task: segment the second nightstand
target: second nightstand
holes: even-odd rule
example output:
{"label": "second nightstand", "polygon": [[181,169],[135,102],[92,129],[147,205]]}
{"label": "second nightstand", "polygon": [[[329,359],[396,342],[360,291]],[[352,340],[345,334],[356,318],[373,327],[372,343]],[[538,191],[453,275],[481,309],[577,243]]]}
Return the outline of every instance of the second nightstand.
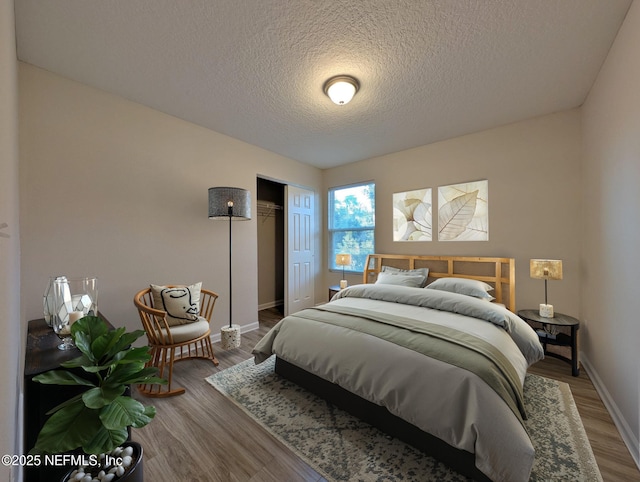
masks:
{"label": "second nightstand", "polygon": [[[578,338],[579,320],[573,317],[556,312],[554,318],[547,318],[540,316],[538,310],[526,309],[528,310],[520,310],[516,313],[526,321],[530,323],[537,332],[540,340],[544,348],[545,354],[561,359],[569,363],[572,367],[572,376],[579,376],[578,351]],[[563,346],[567,346],[571,347],[571,357],[570,359],[559,354],[547,351],[547,345]],[[553,327],[564,327],[570,327],[570,335],[562,333],[551,334]]]}
{"label": "second nightstand", "polygon": [[339,292],[341,290],[339,285],[334,285],[329,287],[329,301],[331,300],[333,296]]}

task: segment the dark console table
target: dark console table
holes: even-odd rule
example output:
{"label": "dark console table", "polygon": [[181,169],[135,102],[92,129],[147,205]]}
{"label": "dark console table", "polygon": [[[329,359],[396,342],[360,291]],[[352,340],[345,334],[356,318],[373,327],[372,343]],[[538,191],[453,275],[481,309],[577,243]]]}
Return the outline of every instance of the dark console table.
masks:
{"label": "dark console table", "polygon": [[[50,370],[59,368],[61,363],[80,356],[81,352],[76,348],[64,352],[56,347],[62,342],[43,319],[29,320],[26,345],[24,379],[24,416],[25,438],[25,454],[34,447],[39,432],[48,417],[46,412],[80,392],[86,390],[86,387],[44,385],[33,381],[33,377]],[[25,482],[48,482],[60,480],[65,471],[66,467],[39,466],[41,467],[25,467]],[[114,327],[101,315],[99,316],[107,322],[109,329]]]}

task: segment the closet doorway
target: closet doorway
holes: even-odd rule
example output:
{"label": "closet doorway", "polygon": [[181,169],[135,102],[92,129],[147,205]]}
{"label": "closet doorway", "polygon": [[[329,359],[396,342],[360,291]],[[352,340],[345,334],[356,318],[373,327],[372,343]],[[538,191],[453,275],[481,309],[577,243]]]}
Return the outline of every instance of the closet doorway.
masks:
{"label": "closet doorway", "polygon": [[315,225],[315,193],[308,189],[283,183],[262,177],[257,177],[257,229],[258,251],[258,310],[277,309],[283,316],[314,306],[315,254],[315,239],[317,235]]}
{"label": "closet doorway", "polygon": [[257,182],[257,229],[258,251],[258,310],[276,309],[284,315],[285,291],[285,212],[284,208],[285,200],[285,184],[258,177]]}

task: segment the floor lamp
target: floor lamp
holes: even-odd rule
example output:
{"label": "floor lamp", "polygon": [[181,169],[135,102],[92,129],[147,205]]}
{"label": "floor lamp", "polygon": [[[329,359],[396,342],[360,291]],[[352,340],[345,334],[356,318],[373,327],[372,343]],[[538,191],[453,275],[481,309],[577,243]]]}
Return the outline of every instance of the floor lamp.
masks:
{"label": "floor lamp", "polygon": [[251,219],[251,205],[250,192],[244,189],[231,187],[213,187],[208,189],[209,215],[209,219],[220,220],[228,220],[229,224],[229,326],[221,327],[221,343],[223,349],[231,349],[239,347],[241,343],[241,338],[240,325],[233,325],[232,308],[233,303],[232,288],[232,221],[241,220],[247,220]]}

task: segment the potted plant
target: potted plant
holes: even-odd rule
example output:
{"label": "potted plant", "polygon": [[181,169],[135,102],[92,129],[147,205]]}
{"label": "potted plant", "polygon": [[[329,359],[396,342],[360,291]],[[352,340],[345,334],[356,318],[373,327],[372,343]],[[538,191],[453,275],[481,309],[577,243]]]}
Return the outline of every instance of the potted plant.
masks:
{"label": "potted plant", "polygon": [[[71,327],[71,336],[82,355],[61,365],[65,370],[52,370],[34,377],[34,381],[45,384],[78,386],[81,392],[48,412],[50,416],[41,429],[31,454],[57,454],[70,453],[83,454],[82,460],[90,465],[96,478],[100,470],[104,470],[101,480],[142,480],[142,450],[138,443],[129,442],[134,449],[121,447],[129,437],[129,427],[138,428],[146,425],[154,418],[156,411],[154,406],[146,406],[129,396],[129,385],[146,383],[163,384],[167,381],[156,376],[156,368],[144,366],[150,359],[149,347],[133,348],[132,343],[145,333],[141,330],[127,332],[125,328],[109,330],[106,323],[97,316],[87,316],[75,322]],[[112,463],[110,467],[94,467],[108,462]],[[108,476],[110,470],[114,475]]]}

